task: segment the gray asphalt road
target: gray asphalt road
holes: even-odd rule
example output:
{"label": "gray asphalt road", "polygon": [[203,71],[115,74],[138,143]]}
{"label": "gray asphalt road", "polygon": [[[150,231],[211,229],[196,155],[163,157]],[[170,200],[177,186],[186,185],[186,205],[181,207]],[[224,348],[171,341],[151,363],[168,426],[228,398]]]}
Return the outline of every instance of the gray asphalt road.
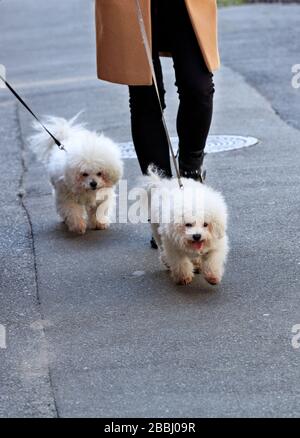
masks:
{"label": "gray asphalt road", "polygon": [[[299,381],[300,351],[291,348],[292,327],[300,322],[299,277],[300,262],[299,243],[299,130],[285,122],[294,116],[291,95],[278,91],[278,83],[259,83],[259,93],[253,86],[266,70],[273,73],[273,56],[266,63],[258,62],[257,50],[265,50],[263,42],[252,54],[249,46],[239,44],[245,27],[253,40],[268,29],[268,45],[278,45],[278,23],[283,16],[285,25],[292,33],[299,6],[270,6],[221,10],[220,18],[224,69],[216,76],[217,92],[213,133],[254,135],[260,139],[260,145],[248,149],[211,155],[207,159],[209,183],[223,191],[229,204],[231,251],[224,282],[216,289],[206,285],[198,277],[189,288],[175,287],[159,265],[156,253],[148,248],[149,227],[117,224],[106,232],[90,232],[84,237],[70,236],[59,224],[44,169],[29,152],[26,145],[31,119],[13,100],[6,90],[0,90],[1,204],[0,251],[1,257],[0,322],[7,330],[7,349],[0,349],[0,416],[82,416],[156,416],[160,417],[271,416],[295,417],[300,415],[300,388]],[[93,18],[92,1],[70,0],[49,2],[28,0],[23,11],[18,0],[0,3],[0,22],[2,33],[0,43],[1,63],[6,65],[8,76],[39,113],[69,116],[84,108],[83,118],[93,128],[104,131],[118,141],[130,140],[130,135],[126,88],[95,81]],[[171,62],[165,60],[164,67],[168,91],[168,122],[174,135],[176,100]],[[139,173],[136,160],[126,160],[126,176],[131,187]],[[294,44],[285,38],[283,64],[293,61]],[[276,70],[281,84],[290,83],[290,67]],[[247,59],[253,59],[251,81],[241,67]],[[263,26],[258,26],[263,12]]]}

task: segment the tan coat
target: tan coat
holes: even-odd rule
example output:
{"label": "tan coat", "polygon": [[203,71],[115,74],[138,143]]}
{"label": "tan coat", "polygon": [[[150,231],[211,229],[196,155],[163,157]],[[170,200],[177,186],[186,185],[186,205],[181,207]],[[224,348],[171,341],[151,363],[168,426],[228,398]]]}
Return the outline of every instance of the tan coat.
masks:
{"label": "tan coat", "polygon": [[[137,18],[135,0],[96,0],[96,33],[98,78],[112,82],[130,85],[150,85],[152,81],[150,68],[147,59]],[[219,58],[217,38],[217,9],[216,0],[185,0],[194,30],[208,68],[211,72],[219,67]],[[140,0],[148,36],[151,43],[151,0]]]}

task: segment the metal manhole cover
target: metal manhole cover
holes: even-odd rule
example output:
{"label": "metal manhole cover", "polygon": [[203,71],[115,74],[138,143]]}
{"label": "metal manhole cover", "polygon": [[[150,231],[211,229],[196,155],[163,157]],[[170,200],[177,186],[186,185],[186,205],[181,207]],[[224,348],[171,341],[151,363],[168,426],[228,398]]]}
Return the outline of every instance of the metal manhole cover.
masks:
{"label": "metal manhole cover", "polygon": [[[239,149],[255,145],[260,141],[256,138],[247,136],[248,137],[233,135],[212,135],[208,137],[208,140],[206,150],[207,153],[215,153],[233,150]],[[119,145],[121,149],[122,157],[125,159],[129,159],[136,158],[134,147],[132,142],[124,142]],[[178,137],[172,137],[171,139],[175,151],[177,151],[178,143]]]}

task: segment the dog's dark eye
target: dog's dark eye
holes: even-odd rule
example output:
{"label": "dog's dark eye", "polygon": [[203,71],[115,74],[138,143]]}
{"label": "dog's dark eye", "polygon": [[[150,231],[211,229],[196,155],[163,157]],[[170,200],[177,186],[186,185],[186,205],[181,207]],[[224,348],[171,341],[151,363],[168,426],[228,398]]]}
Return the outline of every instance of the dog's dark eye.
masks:
{"label": "dog's dark eye", "polygon": [[208,223],[205,222],[203,226],[206,227],[208,227]]}
{"label": "dog's dark eye", "polygon": [[83,177],[88,177],[89,175],[89,174],[85,172],[83,173],[82,174]]}
{"label": "dog's dark eye", "polygon": [[188,223],[184,225],[189,228],[194,226],[192,225],[194,224]]}
{"label": "dog's dark eye", "polygon": [[97,175],[98,177],[102,176],[102,172],[98,172]]}

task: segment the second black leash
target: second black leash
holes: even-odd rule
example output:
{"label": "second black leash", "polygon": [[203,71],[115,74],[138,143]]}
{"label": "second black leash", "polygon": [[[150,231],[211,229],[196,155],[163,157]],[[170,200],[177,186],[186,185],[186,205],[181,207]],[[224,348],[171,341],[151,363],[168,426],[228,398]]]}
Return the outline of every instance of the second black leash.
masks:
{"label": "second black leash", "polygon": [[65,146],[52,134],[31,109],[27,104],[20,96],[10,84],[0,75],[0,80],[2,80],[6,86],[10,91],[16,98],[26,109],[34,118],[48,134],[53,140],[60,150],[67,152]]}

